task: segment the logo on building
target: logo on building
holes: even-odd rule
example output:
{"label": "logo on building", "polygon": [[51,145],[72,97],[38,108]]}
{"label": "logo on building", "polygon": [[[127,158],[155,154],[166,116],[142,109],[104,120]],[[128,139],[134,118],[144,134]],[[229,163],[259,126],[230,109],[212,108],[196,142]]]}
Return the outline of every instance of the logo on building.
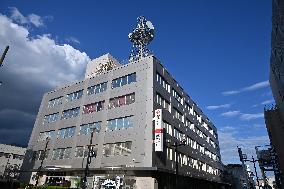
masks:
{"label": "logo on building", "polygon": [[155,151],[163,152],[163,134],[162,117],[162,109],[156,109],[155,112],[155,116],[154,118],[155,122],[155,126],[154,133],[155,137],[154,141],[155,145]]}

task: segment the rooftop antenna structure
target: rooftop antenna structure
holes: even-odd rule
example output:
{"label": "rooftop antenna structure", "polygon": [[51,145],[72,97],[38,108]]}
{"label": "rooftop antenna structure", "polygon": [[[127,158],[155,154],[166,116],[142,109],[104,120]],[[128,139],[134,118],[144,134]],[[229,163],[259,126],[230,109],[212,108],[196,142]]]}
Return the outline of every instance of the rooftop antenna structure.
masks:
{"label": "rooftop antenna structure", "polygon": [[130,54],[129,61],[135,61],[152,54],[148,48],[147,50],[147,45],[153,40],[154,36],[154,28],[153,24],[149,21],[148,22],[144,16],[139,16],[137,19],[137,24],[136,28],[134,28],[132,32],[128,34],[129,39],[133,44],[133,48]]}

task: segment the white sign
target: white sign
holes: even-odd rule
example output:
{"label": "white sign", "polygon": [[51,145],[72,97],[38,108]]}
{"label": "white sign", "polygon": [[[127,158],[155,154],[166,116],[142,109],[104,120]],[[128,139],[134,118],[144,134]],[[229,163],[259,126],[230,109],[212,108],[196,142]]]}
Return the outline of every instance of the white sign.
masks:
{"label": "white sign", "polygon": [[155,119],[154,117],[155,122],[155,126],[154,133],[155,137],[154,141],[155,145],[155,151],[163,152],[163,133],[162,116],[162,109],[156,109],[155,112]]}

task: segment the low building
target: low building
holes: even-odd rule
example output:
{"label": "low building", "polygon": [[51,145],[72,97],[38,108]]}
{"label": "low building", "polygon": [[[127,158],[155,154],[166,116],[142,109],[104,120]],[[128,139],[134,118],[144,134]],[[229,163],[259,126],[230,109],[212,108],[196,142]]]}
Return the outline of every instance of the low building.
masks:
{"label": "low building", "polygon": [[2,144],[0,144],[0,178],[5,179],[17,179],[19,175],[20,168],[21,168],[26,150],[26,148],[19,147],[10,145]]}

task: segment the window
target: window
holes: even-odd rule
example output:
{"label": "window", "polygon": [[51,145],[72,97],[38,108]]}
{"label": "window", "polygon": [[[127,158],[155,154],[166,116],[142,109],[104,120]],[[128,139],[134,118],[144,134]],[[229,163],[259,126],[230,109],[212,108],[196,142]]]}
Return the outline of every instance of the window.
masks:
{"label": "window", "polygon": [[95,123],[84,124],[80,126],[80,130],[79,134],[82,135],[86,135],[92,132],[93,130],[95,133],[99,133],[101,129],[101,122],[93,122]]}
{"label": "window", "polygon": [[62,115],[61,119],[66,119],[74,117],[77,117],[79,115],[80,107],[75,108],[66,110],[65,109],[62,113]]}
{"label": "window", "polygon": [[96,102],[91,104],[85,105],[84,104],[83,110],[83,114],[89,114],[94,112],[98,112],[104,109],[104,105],[105,101],[99,101],[101,102]]}
{"label": "window", "polygon": [[156,81],[164,88],[170,93],[170,86],[166,80],[158,73],[156,73]]}
{"label": "window", "polygon": [[38,139],[38,141],[45,141],[47,138],[52,139],[55,137],[55,130],[50,130],[52,131],[40,132]]}
{"label": "window", "polygon": [[107,82],[103,82],[105,83],[102,83],[89,87],[88,86],[87,93],[89,95],[100,93],[106,91],[107,87]]}
{"label": "window", "polygon": [[114,130],[125,129],[132,128],[133,126],[133,116],[129,116],[127,117],[112,119],[107,121],[107,130],[110,131]]}
{"label": "window", "polygon": [[57,121],[59,117],[59,113],[58,112],[53,114],[47,115],[44,116],[43,124],[46,124],[51,123]]}
{"label": "window", "polygon": [[53,151],[52,158],[53,160],[64,159],[69,159],[71,154],[71,149],[70,147],[68,148],[62,148],[54,149]]}
{"label": "window", "polygon": [[67,100],[66,98],[67,102],[68,102],[79,99],[83,96],[83,90],[81,90],[68,94],[67,95]]}
{"label": "window", "polygon": [[33,160],[43,160],[48,158],[49,150],[43,151],[45,150],[38,150],[40,151],[35,151],[33,155]]}
{"label": "window", "polygon": [[163,122],[164,126],[164,128],[165,128],[167,133],[172,136],[173,134],[173,130],[171,124],[167,123],[168,122]]}
{"label": "window", "polygon": [[180,103],[183,105],[183,99],[181,95],[174,89],[172,89],[172,94],[175,99]]}
{"label": "window", "polygon": [[132,142],[128,141],[126,142],[120,142],[114,143],[104,144],[104,156],[123,156],[121,155],[127,156],[131,154],[131,148]]}
{"label": "window", "polygon": [[[88,157],[88,153],[89,151],[88,146],[77,146],[75,149],[75,157],[79,158]],[[98,151],[97,145],[93,145],[92,147],[91,145],[92,150],[95,151],[96,155],[97,153],[97,149]]]}
{"label": "window", "polygon": [[174,108],[174,117],[184,123],[184,117],[178,110]]}
{"label": "window", "polygon": [[64,128],[59,130],[58,133],[58,138],[66,138],[73,137],[75,133],[76,127],[74,126],[75,127]]}
{"label": "window", "polygon": [[60,97],[49,100],[48,104],[48,108],[51,108],[62,104],[62,99],[63,97],[62,96]]}
{"label": "window", "polygon": [[171,107],[170,103],[166,100],[159,94],[157,92],[156,97],[156,102],[160,105],[165,109],[170,112],[171,112]]}
{"label": "window", "polygon": [[133,94],[128,94],[126,95],[113,98],[112,97],[109,101],[109,109],[110,109],[122,106],[131,104],[135,102],[135,93],[131,93]]}
{"label": "window", "polygon": [[135,82],[136,82],[136,73],[131,73],[133,74],[128,75],[112,80],[112,89],[114,88],[121,87],[128,84]]}

